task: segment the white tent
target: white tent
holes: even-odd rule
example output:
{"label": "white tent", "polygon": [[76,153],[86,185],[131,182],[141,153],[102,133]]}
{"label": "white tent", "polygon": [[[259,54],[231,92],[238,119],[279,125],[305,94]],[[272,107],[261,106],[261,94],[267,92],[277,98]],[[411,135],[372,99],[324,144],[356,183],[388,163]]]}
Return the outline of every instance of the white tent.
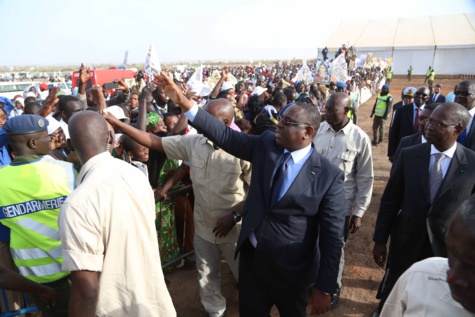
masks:
{"label": "white tent", "polygon": [[[393,19],[358,21],[343,21],[327,40],[323,42],[322,48],[327,46],[329,50],[336,50],[343,44],[356,47],[358,55],[372,52],[375,57],[387,58],[393,57],[394,74],[406,74],[410,64],[414,69],[413,74],[425,74],[429,66],[433,67],[437,74],[475,74],[475,13],[470,13],[434,16],[412,17]],[[333,58],[333,54],[329,52],[329,58]]]}

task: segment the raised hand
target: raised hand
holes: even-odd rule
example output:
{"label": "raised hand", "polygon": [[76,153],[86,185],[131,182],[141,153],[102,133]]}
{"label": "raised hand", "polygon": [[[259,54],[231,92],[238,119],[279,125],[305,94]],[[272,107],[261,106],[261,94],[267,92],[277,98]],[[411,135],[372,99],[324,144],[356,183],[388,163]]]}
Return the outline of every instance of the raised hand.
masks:
{"label": "raised hand", "polygon": [[227,80],[228,79],[229,71],[227,67],[224,67],[221,73],[221,77],[225,80]]}
{"label": "raised hand", "polygon": [[86,70],[83,63],[81,63],[80,72],[80,79],[79,84],[81,85],[85,85],[88,81],[90,78],[90,73],[92,69],[91,67],[88,67]]}
{"label": "raised hand", "polygon": [[56,95],[60,89],[59,87],[54,87],[50,92],[48,96],[43,103],[43,104],[38,114],[43,117],[47,117],[53,110],[53,109],[59,101],[59,98],[56,97]]}
{"label": "raised hand", "polygon": [[153,99],[152,92],[147,86],[143,88],[139,96],[139,101],[143,101],[152,102]]}
{"label": "raised hand", "polygon": [[120,80],[116,83],[118,83],[118,88],[116,89],[122,90],[125,94],[129,94],[130,93],[129,89],[127,85],[123,80]]}
{"label": "raised hand", "polygon": [[193,105],[191,101],[185,97],[178,86],[162,71],[159,75],[155,73],[153,74],[156,82],[159,86],[161,86],[164,91],[169,98],[176,104],[180,106],[184,111],[188,111]]}

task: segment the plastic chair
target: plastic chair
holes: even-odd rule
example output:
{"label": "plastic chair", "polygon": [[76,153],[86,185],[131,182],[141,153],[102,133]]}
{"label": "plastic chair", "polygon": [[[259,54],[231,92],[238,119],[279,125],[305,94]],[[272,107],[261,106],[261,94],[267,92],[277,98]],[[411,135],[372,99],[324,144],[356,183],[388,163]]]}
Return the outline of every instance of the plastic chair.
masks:
{"label": "plastic chair", "polygon": [[17,316],[29,313],[38,311],[38,308],[35,306],[29,306],[28,300],[25,292],[22,292],[25,305],[25,307],[14,311],[10,311],[9,309],[5,291],[1,288],[2,299],[4,303],[5,307],[7,311],[3,313],[0,313],[0,317],[10,317]]}

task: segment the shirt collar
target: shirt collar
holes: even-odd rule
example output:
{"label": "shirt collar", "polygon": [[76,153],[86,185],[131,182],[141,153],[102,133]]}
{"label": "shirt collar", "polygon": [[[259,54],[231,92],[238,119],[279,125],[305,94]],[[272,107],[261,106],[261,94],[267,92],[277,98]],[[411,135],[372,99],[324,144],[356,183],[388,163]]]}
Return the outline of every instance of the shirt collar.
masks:
{"label": "shirt collar", "polygon": [[38,160],[43,157],[42,156],[34,155],[22,155],[24,156],[19,156],[15,157],[11,163],[14,165],[28,163],[30,163]]}
{"label": "shirt collar", "polygon": [[104,152],[96,155],[89,159],[82,167],[76,181],[76,186],[79,186],[82,182],[86,175],[92,168],[103,160],[110,158],[110,159],[114,159],[108,151]]}
{"label": "shirt collar", "polygon": [[[296,164],[300,161],[310,152],[312,144],[310,143],[307,147],[291,152],[290,153],[295,164]],[[286,149],[284,149],[284,153],[290,152]]]}
{"label": "shirt collar", "polygon": [[475,114],[475,107],[473,107],[473,108],[469,110],[470,116],[472,116],[472,118]]}
{"label": "shirt collar", "polygon": [[440,151],[436,149],[434,145],[431,145],[431,155],[434,154],[441,153],[448,157],[453,158],[454,155],[457,147],[457,142],[455,142],[453,146],[445,151],[444,152],[440,152]]}
{"label": "shirt collar", "polygon": [[[417,110],[418,107],[417,107],[415,103],[413,103],[413,109],[416,110]],[[425,105],[424,103],[420,108],[421,111],[424,109]]]}

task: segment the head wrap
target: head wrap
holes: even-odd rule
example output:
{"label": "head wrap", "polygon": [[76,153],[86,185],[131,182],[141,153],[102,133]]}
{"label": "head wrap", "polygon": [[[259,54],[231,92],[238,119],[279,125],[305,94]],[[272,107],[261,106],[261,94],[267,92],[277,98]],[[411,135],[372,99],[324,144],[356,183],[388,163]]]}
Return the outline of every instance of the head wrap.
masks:
{"label": "head wrap", "polygon": [[147,114],[147,129],[149,129],[155,126],[161,119],[161,118],[158,114],[154,112],[151,112]]}

